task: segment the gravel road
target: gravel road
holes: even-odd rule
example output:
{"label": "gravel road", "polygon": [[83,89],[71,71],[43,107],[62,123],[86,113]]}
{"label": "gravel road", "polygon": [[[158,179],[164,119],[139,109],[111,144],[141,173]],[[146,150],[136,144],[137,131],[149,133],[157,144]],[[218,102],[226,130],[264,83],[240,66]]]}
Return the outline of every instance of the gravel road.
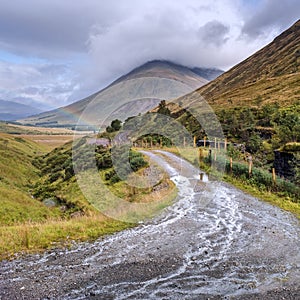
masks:
{"label": "gravel road", "polygon": [[178,188],[178,198],[175,203],[155,218],[136,227],[101,239],[93,243],[81,243],[68,250],[55,250],[39,255],[32,255],[10,262],[4,261],[0,263],[0,299],[273,299],[300,299],[300,265],[299,221],[290,214],[250,196],[225,183],[209,180],[205,176],[205,182],[199,183],[199,171],[187,162],[167,152],[143,152],[166,170]]}

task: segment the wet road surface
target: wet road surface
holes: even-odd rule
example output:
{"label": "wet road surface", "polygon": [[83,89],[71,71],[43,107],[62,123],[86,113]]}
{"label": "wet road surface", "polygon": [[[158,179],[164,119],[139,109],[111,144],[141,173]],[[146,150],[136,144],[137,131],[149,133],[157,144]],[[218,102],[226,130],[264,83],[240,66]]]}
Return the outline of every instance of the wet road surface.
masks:
{"label": "wet road surface", "polygon": [[170,153],[158,151],[156,152],[143,152],[166,170],[178,188],[178,198],[174,204],[166,209],[157,217],[134,228],[104,238],[92,243],[82,243],[69,250],[54,250],[41,255],[33,255],[14,261],[0,263],[0,299],[300,299],[300,286],[299,221],[290,214],[254,198],[225,183],[205,179],[205,183],[198,183],[199,171],[189,163]]}

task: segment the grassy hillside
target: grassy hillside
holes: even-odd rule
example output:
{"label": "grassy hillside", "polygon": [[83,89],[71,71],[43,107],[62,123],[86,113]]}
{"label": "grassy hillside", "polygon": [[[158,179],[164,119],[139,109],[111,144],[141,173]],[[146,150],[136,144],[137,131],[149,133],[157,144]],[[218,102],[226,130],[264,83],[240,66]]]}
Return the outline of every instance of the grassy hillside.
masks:
{"label": "grassy hillside", "polygon": [[36,154],[42,151],[42,148],[37,144],[24,138],[16,137],[6,134],[0,133],[0,197],[1,201],[0,212],[0,225],[9,224],[13,224],[17,222],[21,222],[26,220],[37,221],[41,221],[53,216],[57,215],[57,211],[49,209],[33,198],[31,192],[32,187],[34,183],[38,178],[38,171],[32,164],[32,160]]}
{"label": "grassy hillside", "polygon": [[[40,144],[31,140],[32,136],[21,135],[15,135],[0,133],[0,197],[1,201],[0,212],[0,259],[9,257],[19,251],[32,252],[60,245],[67,245],[76,240],[94,239],[104,234],[115,232],[134,225],[134,223],[128,223],[114,220],[104,215],[88,202],[78,185],[74,175],[72,159],[72,142],[57,147],[50,152],[46,152],[44,144]],[[173,184],[165,177],[155,186],[156,191],[150,188],[143,189],[133,189],[118,177],[112,165],[110,150],[100,147],[95,151],[94,147],[85,143],[85,138],[79,143],[80,153],[79,158],[76,162],[80,173],[83,177],[88,179],[88,184],[93,188],[89,180],[91,163],[85,155],[87,151],[92,151],[96,157],[99,174],[110,190],[115,194],[130,202],[148,201],[154,205],[147,205],[147,209],[134,212],[137,217],[144,218],[149,217],[170,203],[176,194]],[[130,156],[134,170],[142,173],[147,170],[149,172],[147,163],[139,153],[132,152]],[[127,211],[120,211],[121,218],[133,212]],[[161,197],[165,198],[164,202],[157,202]]]}
{"label": "grassy hillside", "polygon": [[[196,93],[201,96],[217,110],[221,107],[226,108],[241,106],[259,106],[263,104],[275,102],[281,106],[287,106],[300,101],[300,19],[290,28],[274,39],[275,40],[259,51],[217,78],[211,82],[197,90]],[[182,101],[189,101],[188,96]]]}
{"label": "grassy hillside", "polygon": [[[121,222],[112,220],[104,216],[91,207],[86,201],[80,191],[74,179],[66,183],[55,191],[59,194],[66,195],[66,203],[62,203],[54,207],[48,207],[40,200],[46,200],[33,196],[37,189],[37,182],[41,183],[41,173],[39,168],[32,163],[39,153],[44,152],[44,147],[24,137],[20,138],[6,134],[0,133],[0,197],[1,201],[0,210],[0,259],[7,258],[21,251],[29,252],[36,251],[60,245],[65,245],[70,243],[74,240],[80,240],[93,239],[105,234],[111,233],[125,228],[131,225]],[[84,214],[72,217],[71,212],[83,210]],[[62,210],[63,204],[67,207],[66,211]]]}

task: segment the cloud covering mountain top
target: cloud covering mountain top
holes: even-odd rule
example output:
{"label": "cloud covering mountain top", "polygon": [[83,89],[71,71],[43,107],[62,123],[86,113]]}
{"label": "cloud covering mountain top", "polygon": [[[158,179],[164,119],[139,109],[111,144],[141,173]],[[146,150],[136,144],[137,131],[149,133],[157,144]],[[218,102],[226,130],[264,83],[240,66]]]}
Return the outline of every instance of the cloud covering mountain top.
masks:
{"label": "cloud covering mountain top", "polygon": [[8,100],[19,99],[28,104],[38,102],[53,106],[61,106],[86,96],[100,89],[121,75],[149,60],[158,59],[170,60],[191,67],[215,67],[227,69],[256,51],[270,41],[279,33],[291,25],[300,16],[300,2],[296,0],[281,1],[277,0],[218,0],[214,1],[194,0],[179,1],[169,0],[157,1],[124,0],[50,1],[29,0],[25,1],[18,0],[1,2],[0,19],[0,75],[2,79],[0,83],[0,98]]}

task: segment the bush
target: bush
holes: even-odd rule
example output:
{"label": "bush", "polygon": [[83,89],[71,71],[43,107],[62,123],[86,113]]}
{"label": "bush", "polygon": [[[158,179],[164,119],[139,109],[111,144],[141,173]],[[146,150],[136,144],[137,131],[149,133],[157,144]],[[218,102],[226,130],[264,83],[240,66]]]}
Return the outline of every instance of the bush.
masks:
{"label": "bush", "polygon": [[57,172],[58,173],[51,174],[49,178],[49,182],[52,183],[56,181],[61,177],[61,173]]}
{"label": "bush", "polygon": [[131,151],[130,154],[130,159],[129,157],[131,167],[134,172],[135,172],[144,167],[148,166],[148,164],[143,158],[142,154],[139,154],[141,153]]}

